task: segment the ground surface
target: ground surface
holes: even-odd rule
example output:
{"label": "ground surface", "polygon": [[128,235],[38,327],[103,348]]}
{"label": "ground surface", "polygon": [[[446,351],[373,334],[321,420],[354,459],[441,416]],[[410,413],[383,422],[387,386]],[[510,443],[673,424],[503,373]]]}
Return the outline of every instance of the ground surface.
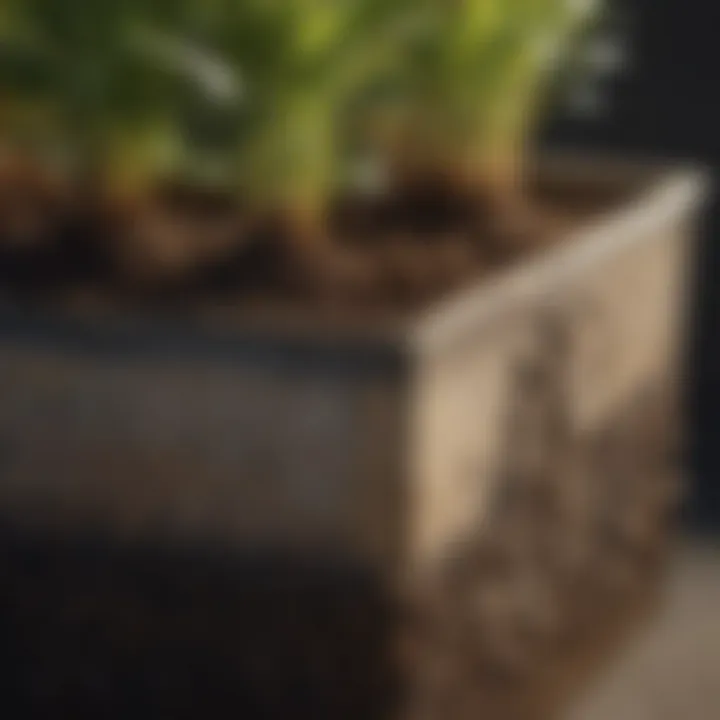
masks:
{"label": "ground surface", "polygon": [[720,543],[693,542],[684,544],[677,552],[667,585],[662,606],[656,618],[633,639],[615,664],[589,689],[573,711],[568,714],[567,720],[720,720]]}

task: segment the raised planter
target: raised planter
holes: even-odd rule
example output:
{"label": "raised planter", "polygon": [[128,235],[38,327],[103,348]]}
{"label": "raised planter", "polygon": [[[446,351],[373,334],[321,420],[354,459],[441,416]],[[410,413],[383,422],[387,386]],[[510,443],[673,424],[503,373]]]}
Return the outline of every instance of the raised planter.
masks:
{"label": "raised planter", "polygon": [[[70,697],[95,711],[112,694],[120,714],[152,708],[158,717],[199,717],[188,708],[215,702],[258,717],[378,717],[392,709],[416,717],[434,707],[443,719],[484,705],[480,678],[525,678],[586,621],[596,625],[611,602],[628,597],[659,553],[679,486],[671,464],[692,224],[704,192],[703,175],[682,169],[562,160],[545,166],[546,181],[588,194],[610,192],[620,199],[614,209],[541,253],[404,321],[329,328],[307,319],[257,317],[224,323],[121,320],[3,306],[0,322],[0,510],[8,548],[4,591],[15,651],[27,659],[27,672],[15,661],[20,685],[58,707]],[[72,638],[82,629],[92,638],[78,651]]]}

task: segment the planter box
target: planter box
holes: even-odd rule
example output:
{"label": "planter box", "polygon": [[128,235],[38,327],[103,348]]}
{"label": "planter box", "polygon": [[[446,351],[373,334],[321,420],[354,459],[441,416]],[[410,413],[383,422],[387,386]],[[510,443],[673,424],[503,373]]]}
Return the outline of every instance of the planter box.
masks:
{"label": "planter box", "polygon": [[[406,708],[439,706],[439,717],[449,717],[444,698],[473,707],[474,672],[524,677],[547,649],[574,628],[593,603],[573,588],[594,588],[585,596],[621,597],[656,553],[678,488],[668,464],[681,351],[687,263],[704,178],[682,169],[557,160],[543,170],[547,183],[623,198],[615,208],[550,249],[405,321],[332,329],[304,319],[261,317],[230,323],[117,320],[3,307],[0,319],[0,510],[16,595],[45,593],[46,604],[33,619],[10,602],[17,643],[48,659],[42,642],[73,643],[69,609],[77,597],[109,598],[112,584],[122,585],[115,610],[97,620],[84,662],[104,678],[95,685],[63,655],[53,703],[73,688],[92,706],[93,688],[115,683],[117,666],[97,660],[132,644],[137,673],[153,648],[177,648],[158,667],[216,639],[222,673],[208,696],[269,717],[287,717],[287,707],[306,708],[309,717],[374,717],[400,696]],[[111,624],[136,623],[140,604],[152,629],[167,621],[167,636],[119,633],[114,641],[98,639]],[[147,690],[160,717],[184,717],[178,697],[192,685],[201,697],[196,673],[166,691],[179,705],[161,705],[162,690]],[[402,640],[403,676],[379,663]],[[171,612],[147,601],[161,585]],[[190,620],[168,621],[168,615],[201,618],[202,634]]]}

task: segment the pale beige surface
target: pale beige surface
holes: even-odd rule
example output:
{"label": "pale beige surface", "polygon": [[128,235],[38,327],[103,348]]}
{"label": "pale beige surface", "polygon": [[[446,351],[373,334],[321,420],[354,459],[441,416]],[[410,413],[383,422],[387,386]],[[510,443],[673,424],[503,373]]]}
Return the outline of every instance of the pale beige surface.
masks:
{"label": "pale beige surface", "polygon": [[568,715],[567,720],[720,720],[720,546],[713,547],[707,544],[687,543],[678,552],[670,577],[662,610],[659,615],[625,652],[618,662],[588,693],[575,710]]}

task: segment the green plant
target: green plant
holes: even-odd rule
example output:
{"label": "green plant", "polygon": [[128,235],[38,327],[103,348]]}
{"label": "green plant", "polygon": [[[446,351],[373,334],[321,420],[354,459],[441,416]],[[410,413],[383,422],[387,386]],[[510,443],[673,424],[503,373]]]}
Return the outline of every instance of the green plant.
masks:
{"label": "green plant", "polygon": [[413,163],[443,169],[462,183],[501,199],[517,193],[528,138],[549,95],[550,87],[575,45],[599,10],[598,3],[585,0],[419,0],[419,12],[423,13],[424,25],[409,48],[407,70],[402,89],[405,96],[404,152]]}
{"label": "green plant", "polygon": [[0,92],[5,102],[5,134],[15,143],[21,143],[61,162],[76,178],[101,178],[111,187],[140,193],[162,175],[172,174],[182,162],[181,118],[178,113],[182,98],[193,92],[192,80],[180,66],[163,63],[144,38],[152,27],[173,22],[173,6],[160,0],[93,0],[6,0],[0,22]]}
{"label": "green plant", "polygon": [[314,242],[325,235],[324,224],[328,202],[344,179],[349,146],[349,113],[356,109],[358,98],[371,90],[402,57],[404,49],[398,43],[400,23],[409,0],[256,0],[217,0],[203,6],[197,5],[190,17],[199,43],[207,42],[224,58],[243,94],[232,110],[232,130],[227,137],[233,149],[229,173],[257,213],[279,211],[289,219],[299,240]]}
{"label": "green plant", "polygon": [[[373,107],[374,91],[384,88],[379,116],[400,117],[402,143],[395,142],[389,164],[410,156],[415,167],[440,169],[466,187],[500,198],[517,194],[527,138],[542,107],[559,64],[597,9],[592,0],[91,0],[5,0],[0,10],[0,130],[8,141],[22,142],[62,159],[78,179],[101,179],[110,192],[141,196],[168,178],[182,178],[195,185],[211,181],[241,195],[253,216],[279,215],[287,219],[300,246],[319,244],[326,237],[327,206],[343,181],[364,110]],[[391,154],[378,144],[380,154]]]}
{"label": "green plant", "polygon": [[[101,170],[113,183],[142,189],[159,176],[178,174],[198,182],[209,177],[239,189],[259,214],[279,209],[291,216],[306,237],[320,232],[327,200],[342,177],[347,113],[357,98],[401,52],[393,25],[405,0],[388,3],[384,0],[176,0],[95,0],[10,0],[0,25],[0,78],[16,114],[27,106],[34,120],[32,141],[41,141],[82,169]],[[4,129],[17,138],[29,130],[26,121]]]}

